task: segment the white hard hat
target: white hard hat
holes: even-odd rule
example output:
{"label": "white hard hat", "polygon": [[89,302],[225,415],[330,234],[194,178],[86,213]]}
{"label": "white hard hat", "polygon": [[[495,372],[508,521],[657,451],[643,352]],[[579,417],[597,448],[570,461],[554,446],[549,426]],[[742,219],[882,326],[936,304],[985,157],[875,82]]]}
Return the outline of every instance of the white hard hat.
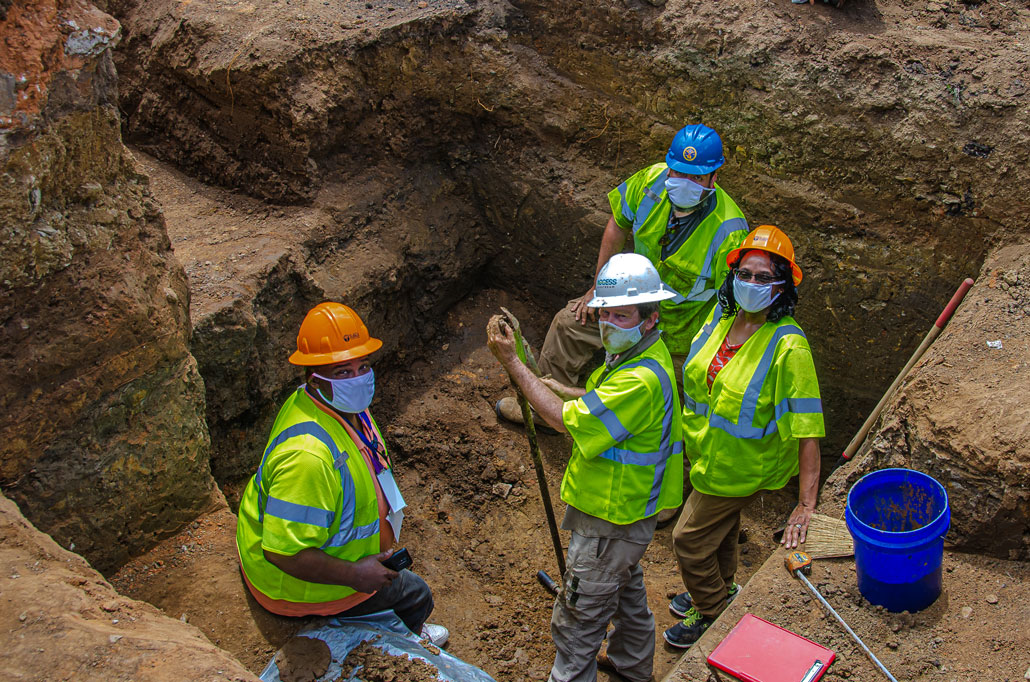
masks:
{"label": "white hard hat", "polygon": [[662,301],[676,297],[678,294],[663,283],[656,269],[645,256],[634,253],[621,253],[613,256],[601,269],[598,275],[593,297],[587,305],[594,308],[608,308]]}

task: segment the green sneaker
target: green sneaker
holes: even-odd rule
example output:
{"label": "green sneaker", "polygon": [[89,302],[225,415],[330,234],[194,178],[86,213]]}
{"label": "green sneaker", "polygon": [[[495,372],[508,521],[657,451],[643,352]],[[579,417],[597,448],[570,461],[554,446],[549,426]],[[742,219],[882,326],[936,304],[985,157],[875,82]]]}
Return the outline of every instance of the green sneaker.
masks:
{"label": "green sneaker", "polygon": [[[669,608],[672,614],[680,618],[684,618],[693,605],[689,592],[684,592],[679,594],[670,601]],[[741,586],[734,582],[727,591],[727,605],[732,602],[740,591]]]}
{"label": "green sneaker", "polygon": [[686,649],[696,642],[711,625],[715,619],[702,615],[692,606],[687,612],[683,620],[666,630],[663,635],[667,643],[676,648]]}

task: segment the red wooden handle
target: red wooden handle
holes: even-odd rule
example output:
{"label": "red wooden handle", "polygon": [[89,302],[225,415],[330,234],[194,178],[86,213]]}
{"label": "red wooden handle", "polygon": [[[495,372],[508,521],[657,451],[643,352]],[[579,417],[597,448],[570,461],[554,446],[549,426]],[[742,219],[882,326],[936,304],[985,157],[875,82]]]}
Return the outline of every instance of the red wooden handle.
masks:
{"label": "red wooden handle", "polygon": [[966,278],[961,284],[935,323],[936,328],[943,329],[958,306],[961,302],[968,291],[974,283],[974,279]]}

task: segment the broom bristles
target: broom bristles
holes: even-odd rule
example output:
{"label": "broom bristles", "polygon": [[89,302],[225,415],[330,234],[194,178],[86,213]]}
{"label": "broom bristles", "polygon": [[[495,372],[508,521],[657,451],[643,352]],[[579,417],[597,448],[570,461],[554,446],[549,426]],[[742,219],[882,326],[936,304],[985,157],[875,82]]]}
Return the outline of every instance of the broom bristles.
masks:
{"label": "broom bristles", "polygon": [[798,549],[802,549],[814,559],[850,556],[854,554],[853,540],[844,520],[831,517],[820,514],[813,514],[809,523],[806,540]]}

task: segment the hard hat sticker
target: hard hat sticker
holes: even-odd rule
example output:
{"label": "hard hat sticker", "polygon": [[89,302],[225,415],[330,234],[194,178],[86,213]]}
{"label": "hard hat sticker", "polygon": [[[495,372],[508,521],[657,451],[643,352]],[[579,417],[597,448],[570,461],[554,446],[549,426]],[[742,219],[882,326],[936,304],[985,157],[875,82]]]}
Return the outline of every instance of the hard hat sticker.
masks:
{"label": "hard hat sticker", "polygon": [[755,246],[762,245],[767,245],[769,239],[769,235],[754,235],[753,242]]}
{"label": "hard hat sticker", "polygon": [[690,146],[683,149],[683,153],[684,159],[689,162],[691,162],[696,159],[697,155],[697,151],[695,147]]}

